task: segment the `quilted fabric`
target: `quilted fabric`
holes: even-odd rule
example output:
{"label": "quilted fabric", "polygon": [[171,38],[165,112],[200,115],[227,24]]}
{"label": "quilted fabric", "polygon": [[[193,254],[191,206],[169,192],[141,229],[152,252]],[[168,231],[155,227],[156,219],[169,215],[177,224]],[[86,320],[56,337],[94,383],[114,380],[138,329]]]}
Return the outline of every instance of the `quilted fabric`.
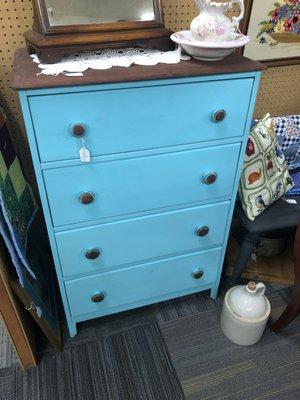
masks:
{"label": "quilted fabric", "polygon": [[287,116],[275,117],[272,119],[274,124],[275,130],[279,144],[285,156],[287,165],[290,170],[300,167],[300,115],[296,115],[292,116]]}
{"label": "quilted fabric", "polygon": [[[19,160],[9,134],[4,113],[0,106],[0,202],[1,226],[0,231],[2,236],[5,237],[7,232],[7,237],[5,241],[14,260],[20,282],[23,286],[24,280],[24,273],[23,268],[25,267],[32,277],[37,278],[34,273],[28,260],[27,252],[28,232],[38,208],[34,198],[30,187],[24,177]],[[14,245],[9,247],[10,240]]]}
{"label": "quilted fabric", "polygon": [[286,196],[291,196],[300,195],[300,169],[298,170],[296,170],[290,171],[290,175],[293,181],[294,185],[294,187],[286,193]]}
{"label": "quilted fabric", "polygon": [[278,144],[272,120],[268,113],[258,124],[253,127],[250,133],[247,145],[243,171],[240,182],[239,190],[239,194],[243,208],[247,217],[252,221],[270,205],[293,187],[293,182],[289,174],[285,160],[285,157]]}

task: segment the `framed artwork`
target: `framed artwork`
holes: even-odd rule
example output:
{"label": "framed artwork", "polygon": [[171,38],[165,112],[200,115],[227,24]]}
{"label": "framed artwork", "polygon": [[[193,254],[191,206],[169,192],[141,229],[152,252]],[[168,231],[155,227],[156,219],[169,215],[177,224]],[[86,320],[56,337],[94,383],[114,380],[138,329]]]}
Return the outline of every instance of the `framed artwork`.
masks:
{"label": "framed artwork", "polygon": [[246,9],[244,23],[242,27],[242,32],[250,36],[251,41],[244,49],[243,55],[252,59],[265,62],[270,66],[286,65],[300,63],[300,0],[245,0]]}

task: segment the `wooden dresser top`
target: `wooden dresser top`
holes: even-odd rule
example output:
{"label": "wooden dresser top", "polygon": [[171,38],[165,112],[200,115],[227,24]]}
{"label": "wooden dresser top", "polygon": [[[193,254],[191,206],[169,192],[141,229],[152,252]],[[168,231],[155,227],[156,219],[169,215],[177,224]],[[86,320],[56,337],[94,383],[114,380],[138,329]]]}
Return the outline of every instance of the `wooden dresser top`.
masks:
{"label": "wooden dresser top", "polygon": [[15,54],[12,85],[14,89],[21,90],[60,87],[85,85],[137,81],[185,77],[215,75],[222,74],[250,72],[263,70],[267,67],[260,63],[246,58],[238,54],[234,54],[220,61],[214,62],[208,62],[192,59],[188,61],[182,61],[177,64],[160,64],[153,66],[144,66],[134,65],[128,68],[120,67],[115,67],[108,70],[89,70],[84,72],[84,76],[78,77],[70,77],[62,75],[57,76],[37,75],[41,71],[28,54],[27,49],[23,48],[17,50]]}

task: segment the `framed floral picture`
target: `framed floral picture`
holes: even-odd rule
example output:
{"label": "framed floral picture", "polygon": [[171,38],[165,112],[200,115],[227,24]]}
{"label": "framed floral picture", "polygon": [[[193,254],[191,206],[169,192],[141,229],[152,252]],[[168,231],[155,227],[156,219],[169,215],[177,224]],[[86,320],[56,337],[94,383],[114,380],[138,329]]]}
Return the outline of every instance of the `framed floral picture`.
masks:
{"label": "framed floral picture", "polygon": [[245,0],[246,11],[244,21],[243,32],[250,36],[251,40],[249,44],[245,47],[243,55],[252,59],[265,62],[270,66],[281,65],[286,65],[300,63],[300,0]]}

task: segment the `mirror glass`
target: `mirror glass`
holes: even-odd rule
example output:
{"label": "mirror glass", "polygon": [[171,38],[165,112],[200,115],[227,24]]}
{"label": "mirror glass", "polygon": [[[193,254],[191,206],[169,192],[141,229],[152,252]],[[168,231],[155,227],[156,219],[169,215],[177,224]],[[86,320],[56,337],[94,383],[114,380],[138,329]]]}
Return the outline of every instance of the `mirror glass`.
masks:
{"label": "mirror glass", "polygon": [[155,19],[154,4],[153,0],[69,0],[45,0],[45,3],[51,27],[52,26],[90,24],[94,24],[131,21],[147,21]]}

